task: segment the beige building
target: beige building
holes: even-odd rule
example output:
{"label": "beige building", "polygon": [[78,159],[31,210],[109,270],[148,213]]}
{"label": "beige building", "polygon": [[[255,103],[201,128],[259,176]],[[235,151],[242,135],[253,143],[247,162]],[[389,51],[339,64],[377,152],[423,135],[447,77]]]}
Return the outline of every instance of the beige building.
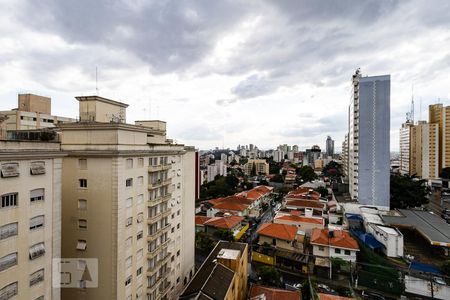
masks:
{"label": "beige building", "polygon": [[61,240],[61,177],[63,156],[58,142],[42,142],[38,139],[33,141],[19,140],[0,140],[0,200],[0,299],[60,299],[60,290],[52,287],[52,258],[60,258]]}
{"label": "beige building", "polygon": [[411,168],[410,172],[425,179],[434,179],[439,177],[439,125],[436,123],[431,124],[424,121],[419,121],[417,125],[413,127],[411,137],[411,159],[410,164]]}
{"label": "beige building", "polygon": [[348,171],[349,173],[348,166],[348,154],[348,134],[346,134],[344,140],[342,144],[342,152],[341,156],[343,168],[343,172],[346,178],[347,176],[348,178]]}
{"label": "beige building", "polygon": [[399,140],[400,144],[400,151],[399,155],[400,165],[400,173],[403,174],[410,174],[410,163],[412,158],[411,157],[411,135],[414,125],[410,122],[405,122],[400,129],[400,136]]}
{"label": "beige building", "polygon": [[438,173],[439,175],[442,169],[442,157],[444,128],[443,126],[444,122],[443,116],[444,117],[443,111],[444,113],[444,108],[442,104],[436,104],[432,105],[429,105],[429,123],[432,124],[437,124],[438,130]]}
{"label": "beige building", "polygon": [[135,125],[126,124],[126,104],[96,96],[76,97],[80,104],[80,122],[60,125],[61,137],[61,147],[68,155],[63,161],[62,250],[63,258],[98,258],[99,266],[98,288],[62,289],[62,299],[175,299],[194,273],[194,253],[195,227],[194,223],[195,149],[176,144],[166,138],[166,123],[161,121],[137,121]]}
{"label": "beige building", "polygon": [[[76,121],[73,119],[64,117],[54,116],[51,113],[51,98],[30,94],[18,94],[18,108],[8,111],[0,111],[0,115],[4,116],[3,126],[0,125],[0,129],[3,129],[3,133],[0,133],[0,136],[6,136],[5,129],[6,131],[15,130],[28,130],[48,128],[54,127],[59,124]],[[0,123],[2,123],[1,119]]]}
{"label": "beige building", "polygon": [[269,165],[266,161],[265,159],[250,159],[244,166],[244,170],[245,174],[250,175],[254,165],[257,176],[259,174],[264,174],[268,175],[269,173]]}

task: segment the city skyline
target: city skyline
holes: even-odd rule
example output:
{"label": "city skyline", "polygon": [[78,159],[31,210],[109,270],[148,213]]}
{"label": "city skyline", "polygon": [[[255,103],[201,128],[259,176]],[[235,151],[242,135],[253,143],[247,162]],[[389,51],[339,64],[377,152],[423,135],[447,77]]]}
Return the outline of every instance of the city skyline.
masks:
{"label": "city skyline", "polygon": [[[303,146],[322,145],[328,134],[335,139],[338,153],[347,128],[347,104],[349,99],[351,74],[360,66],[363,73],[372,75],[391,74],[392,86],[391,151],[398,151],[398,130],[410,105],[412,84],[416,101],[416,120],[427,118],[428,105],[439,101],[450,104],[448,85],[450,64],[446,49],[450,47],[450,33],[445,29],[449,21],[445,14],[450,5],[442,0],[439,5],[428,5],[423,0],[407,3],[371,1],[357,6],[351,2],[345,3],[288,2],[281,4],[273,1],[220,3],[191,2],[183,4],[149,4],[144,2],[107,4],[103,2],[90,3],[66,3],[7,1],[2,3],[0,53],[4,59],[0,61],[0,111],[16,107],[17,93],[31,92],[53,98],[55,115],[76,117],[76,96],[97,94],[129,103],[128,123],[141,119],[161,119],[168,122],[168,134],[179,142],[205,149],[221,146],[232,148],[236,145],[254,142],[264,148],[285,143]],[[39,14],[42,18],[23,18],[28,13]],[[441,47],[429,47],[437,42]]]}

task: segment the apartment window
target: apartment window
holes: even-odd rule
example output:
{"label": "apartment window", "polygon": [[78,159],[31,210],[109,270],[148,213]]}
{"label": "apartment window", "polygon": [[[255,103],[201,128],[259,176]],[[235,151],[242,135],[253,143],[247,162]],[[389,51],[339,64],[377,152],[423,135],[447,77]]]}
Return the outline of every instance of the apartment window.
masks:
{"label": "apartment window", "polygon": [[19,164],[17,163],[5,163],[1,165],[1,176],[2,178],[17,177],[19,176]]}
{"label": "apartment window", "polygon": [[18,294],[18,282],[16,281],[4,287],[0,290],[0,299],[4,299],[6,300],[11,298]]}
{"label": "apartment window", "polygon": [[44,295],[40,296],[34,300],[44,300],[44,296],[42,296]]}
{"label": "apartment window", "polygon": [[142,223],[144,219],[144,215],[141,211],[141,213],[138,213],[137,218],[137,223]]}
{"label": "apartment window", "polygon": [[148,284],[151,288],[156,282],[156,274],[153,275],[149,277],[148,278]]}
{"label": "apartment window", "polygon": [[78,228],[81,229],[87,229],[87,220],[85,219],[79,219],[78,222]]}
{"label": "apartment window", "polygon": [[133,198],[131,197],[129,198],[127,198],[126,201],[126,207],[128,208],[132,207],[133,203]]}
{"label": "apartment window", "polygon": [[87,208],[87,200],[83,199],[79,199],[78,202],[78,209],[81,210],[86,210]]}
{"label": "apartment window", "polygon": [[137,196],[137,204],[142,204],[143,203],[143,199],[144,195],[142,194],[141,194]]}
{"label": "apartment window", "polygon": [[16,236],[18,233],[18,224],[16,221],[15,223],[11,223],[4,225],[0,227],[0,240],[2,240],[12,236]]}
{"label": "apartment window", "polygon": [[129,169],[133,168],[133,159],[131,158],[127,159],[126,160],[126,168]]}
{"label": "apartment window", "polygon": [[180,223],[177,224],[177,229],[180,229]]}
{"label": "apartment window", "polygon": [[133,218],[132,217],[128,217],[126,220],[126,227],[127,227],[131,226],[133,222]]}
{"label": "apartment window", "polygon": [[174,233],[175,228],[173,226],[171,229],[171,233]]}
{"label": "apartment window", "polygon": [[44,227],[45,217],[44,215],[40,215],[35,217],[34,217],[30,219],[30,227],[29,225],[30,230],[38,229],[39,228]]}
{"label": "apartment window", "polygon": [[143,249],[141,249],[137,251],[136,255],[136,259],[138,260],[142,259],[143,255]]}
{"label": "apartment window", "polygon": [[180,277],[178,277],[176,281],[177,283],[177,285],[180,281]]}
{"label": "apartment window", "polygon": [[143,167],[144,165],[144,158],[138,158],[138,167]]}
{"label": "apartment window", "polygon": [[45,192],[44,188],[39,188],[30,191],[30,201],[31,203],[39,201],[43,201],[45,197],[44,196]]}
{"label": "apartment window", "polygon": [[81,251],[85,251],[87,247],[87,241],[85,240],[78,240],[77,243],[76,249]]}
{"label": "apartment window", "polygon": [[178,210],[177,212],[177,216],[179,216],[181,212],[181,210]]}
{"label": "apartment window", "polygon": [[32,286],[39,283],[44,281],[44,269],[41,269],[31,274],[30,277],[29,285]]}
{"label": "apartment window", "polygon": [[132,256],[128,256],[130,257],[126,258],[125,262],[125,266],[127,269],[131,267],[132,265]]}
{"label": "apartment window", "polygon": [[158,158],[156,157],[152,158],[149,158],[149,165],[155,166],[158,165]]}
{"label": "apartment window", "polygon": [[341,252],[341,249],[335,249],[335,253],[338,254],[342,253]]}
{"label": "apartment window", "polygon": [[35,161],[37,162],[32,162],[30,166],[30,174],[33,175],[38,175],[45,174],[46,172],[45,166],[45,162],[43,161]]}
{"label": "apartment window", "polygon": [[126,187],[132,187],[133,185],[133,179],[132,178],[128,178],[127,180],[126,178]]}
{"label": "apartment window", "polygon": [[141,267],[137,269],[136,276],[140,276],[142,274],[143,268],[144,267]]}
{"label": "apartment window", "polygon": [[18,255],[18,253],[17,252],[6,255],[0,258],[0,271],[3,271],[13,266],[17,265]]}
{"label": "apartment window", "polygon": [[181,255],[180,254],[180,250],[177,251],[177,256]]}
{"label": "apartment window", "polygon": [[29,256],[30,260],[33,260],[42,256],[45,254],[45,246],[43,242],[42,242],[34,245],[29,248]]}
{"label": "apartment window", "polygon": [[138,184],[139,186],[143,185],[143,183],[144,177],[142,176],[140,176],[136,179],[138,180]]}
{"label": "apartment window", "polygon": [[141,232],[138,232],[137,236],[137,240],[139,240],[143,238],[143,231],[139,231]]}
{"label": "apartment window", "polygon": [[175,214],[174,212],[171,216],[171,219],[174,219],[175,218]]}
{"label": "apartment window", "polygon": [[350,255],[351,253],[351,251],[349,250],[344,250],[345,255]]}
{"label": "apartment window", "polygon": [[5,194],[1,196],[1,208],[4,208],[17,206],[18,198],[18,193],[8,193],[10,194]]}
{"label": "apartment window", "polygon": [[128,276],[125,282],[125,286],[126,286],[130,285],[132,280],[132,276],[130,276],[132,275]]}
{"label": "apartment window", "polygon": [[87,159],[79,159],[78,161],[78,165],[79,169],[84,170],[88,169],[87,168]]}
{"label": "apartment window", "polygon": [[132,238],[131,236],[127,238],[125,242],[126,247],[129,248],[132,246]]}
{"label": "apartment window", "polygon": [[157,205],[153,206],[148,208],[148,214],[149,218],[151,218],[157,215]]}
{"label": "apartment window", "polygon": [[79,179],[79,187],[82,188],[87,188],[87,179]]}
{"label": "apartment window", "polygon": [[318,246],[318,250],[320,251],[324,251],[326,249],[322,246]]}

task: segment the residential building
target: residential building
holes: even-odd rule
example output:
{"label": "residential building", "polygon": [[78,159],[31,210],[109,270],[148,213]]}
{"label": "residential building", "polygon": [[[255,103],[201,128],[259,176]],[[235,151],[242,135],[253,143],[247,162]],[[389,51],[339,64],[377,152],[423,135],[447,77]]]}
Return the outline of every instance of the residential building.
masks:
{"label": "residential building", "polygon": [[425,179],[434,179],[439,177],[439,125],[436,123],[428,123],[425,121],[419,121],[418,124],[413,127],[411,133],[411,168],[410,172]]}
{"label": "residential building", "polygon": [[245,300],[247,296],[248,260],[248,245],[243,243],[219,241],[199,269],[192,279],[185,288],[182,294],[178,299],[183,300],[205,299],[226,300]]}
{"label": "residential building", "polygon": [[209,234],[214,234],[216,231],[221,230],[227,230],[233,233],[233,235],[237,234],[242,228],[242,222],[244,219],[244,217],[238,216],[224,216],[222,217],[214,217],[207,220],[202,224],[205,226],[205,232]]}
{"label": "residential building", "polygon": [[281,299],[286,300],[300,300],[302,299],[300,291],[293,291],[282,289],[264,286],[256,284],[251,284],[249,295],[249,300],[277,300]]}
{"label": "residential building", "polygon": [[297,226],[277,223],[264,223],[258,228],[257,232],[259,236],[259,244],[262,245],[266,243],[277,249],[295,251],[303,253],[304,245],[304,240],[305,236],[303,232],[298,230]]}
{"label": "residential building", "polygon": [[63,153],[60,149],[60,145],[56,138],[49,141],[41,141],[39,132],[33,131],[33,139],[0,140],[0,269],[0,299],[60,299],[60,289],[52,286],[53,274],[52,275],[53,259],[61,257],[61,180]]}
{"label": "residential building", "polygon": [[209,220],[211,219],[211,217],[196,215],[195,218],[195,232],[205,232],[205,228],[204,223]]}
{"label": "residential building", "polygon": [[220,160],[216,160],[213,165],[208,165],[207,168],[207,182],[209,182],[214,181],[214,180],[217,175],[222,176],[226,176],[227,172],[227,169],[226,160],[224,161]]}
{"label": "residential building", "polygon": [[304,165],[308,165],[314,167],[314,162],[321,157],[321,150],[319,146],[318,145],[314,145],[310,148],[312,149],[306,149],[306,155],[304,158]]}
{"label": "residential building", "polygon": [[258,202],[246,198],[242,196],[234,195],[215,199],[208,200],[208,202],[211,206],[207,211],[207,217],[213,217],[226,214],[241,216],[259,216],[261,208]]}
{"label": "residential building", "polygon": [[403,123],[400,129],[400,139],[399,137],[400,146],[399,150],[400,150],[399,156],[400,166],[400,173],[403,174],[410,174],[411,149],[411,141],[412,129],[414,126],[412,123],[407,121],[408,122]]}
{"label": "residential building", "polygon": [[[444,168],[450,167],[450,106],[447,106],[443,108],[442,120],[442,125],[440,129],[440,140],[441,138],[440,147],[441,154],[440,158],[441,164],[441,168]],[[440,171],[443,169],[440,169],[439,173]]]}
{"label": "residential building", "polygon": [[126,124],[126,104],[97,96],[76,97],[80,105],[80,122],[58,125],[61,132],[61,148],[69,155],[63,159],[62,184],[63,188],[62,221],[62,256],[70,258],[98,258],[98,288],[62,289],[62,295],[64,299],[116,299],[174,299],[179,295],[183,287],[194,273],[195,207],[195,149],[174,143],[166,137],[166,123],[162,121],[136,121],[135,125]]}
{"label": "residential building", "polygon": [[350,104],[348,149],[349,155],[349,189],[351,197],[363,204],[389,208],[390,198],[390,184],[389,180],[390,176],[390,75],[363,77],[358,69],[353,76],[352,83],[353,90]]}
{"label": "residential building", "polygon": [[18,108],[8,111],[0,111],[0,115],[4,115],[4,130],[10,131],[19,130],[28,130],[50,128],[57,126],[59,124],[67,123],[76,121],[75,119],[51,115],[51,100],[50,98],[32,94],[18,94]]}
{"label": "residential building", "polygon": [[443,104],[440,103],[432,105],[429,105],[429,123],[432,124],[437,124],[438,140],[437,144],[438,142],[437,171],[439,175],[442,169],[443,157],[444,144],[443,144],[445,132],[444,131],[444,109]]}
{"label": "residential building", "polygon": [[386,256],[391,257],[403,257],[404,251],[404,246],[403,235],[398,229],[394,227],[377,224],[369,223],[366,227],[366,231],[372,234],[374,238],[384,245],[383,251]]}
{"label": "residential building", "polygon": [[317,229],[313,229],[310,244],[313,245],[313,254],[314,256],[330,258],[340,258],[344,260],[352,262],[356,262],[356,253],[360,250],[357,242],[348,232],[340,230]]}
{"label": "residential building", "polygon": [[256,173],[256,175],[262,174],[263,175],[268,175],[269,173],[269,165],[266,161],[265,159],[249,159],[247,163],[244,165],[243,170],[246,175],[250,175],[252,174],[252,170],[254,169]]}
{"label": "residential building", "polygon": [[334,141],[329,135],[326,140],[326,154],[328,157],[332,157],[334,154]]}
{"label": "residential building", "polygon": [[325,165],[325,163],[324,159],[316,159],[314,162],[314,170],[319,171],[321,171]]}
{"label": "residential building", "polygon": [[344,140],[342,144],[342,151],[341,155],[343,170],[343,172],[346,178],[348,178],[349,168],[348,163],[349,165],[348,156],[348,134],[346,134]]}
{"label": "residential building", "polygon": [[276,162],[280,162],[284,160],[284,158],[285,152],[284,152],[281,150],[274,150],[273,153],[273,160]]}
{"label": "residential building", "polygon": [[293,225],[295,226],[307,236],[311,236],[312,230],[316,228],[320,229],[324,229],[325,223],[324,218],[320,217],[308,217],[282,212],[276,214],[273,220],[274,223],[279,224]]}

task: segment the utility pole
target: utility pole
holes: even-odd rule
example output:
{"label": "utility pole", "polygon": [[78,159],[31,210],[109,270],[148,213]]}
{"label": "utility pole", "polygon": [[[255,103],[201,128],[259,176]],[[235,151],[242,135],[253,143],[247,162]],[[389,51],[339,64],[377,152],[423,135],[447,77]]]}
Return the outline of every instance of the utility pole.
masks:
{"label": "utility pole", "polygon": [[433,281],[433,277],[431,273],[430,274],[430,279],[431,295],[431,299],[434,299],[434,290]]}

